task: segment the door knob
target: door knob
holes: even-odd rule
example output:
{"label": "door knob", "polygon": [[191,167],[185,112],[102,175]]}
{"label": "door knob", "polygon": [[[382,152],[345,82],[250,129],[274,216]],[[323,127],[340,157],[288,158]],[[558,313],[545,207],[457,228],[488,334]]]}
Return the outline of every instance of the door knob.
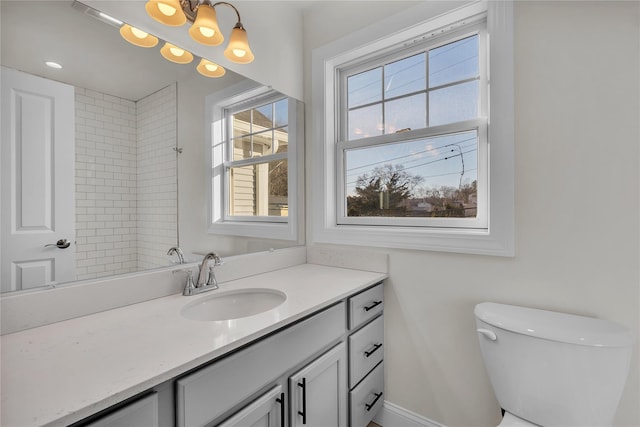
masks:
{"label": "door knob", "polygon": [[65,249],[69,247],[71,243],[66,239],[60,239],[54,244],[50,244],[44,245],[44,247],[48,247],[55,246],[60,249]]}

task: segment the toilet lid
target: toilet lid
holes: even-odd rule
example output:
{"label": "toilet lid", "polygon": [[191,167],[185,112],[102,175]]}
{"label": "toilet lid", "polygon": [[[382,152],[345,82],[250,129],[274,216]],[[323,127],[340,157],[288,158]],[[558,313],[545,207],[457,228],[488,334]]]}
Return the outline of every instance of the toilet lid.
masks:
{"label": "toilet lid", "polygon": [[498,427],[540,427],[536,424],[534,424],[518,417],[506,411],[503,419]]}

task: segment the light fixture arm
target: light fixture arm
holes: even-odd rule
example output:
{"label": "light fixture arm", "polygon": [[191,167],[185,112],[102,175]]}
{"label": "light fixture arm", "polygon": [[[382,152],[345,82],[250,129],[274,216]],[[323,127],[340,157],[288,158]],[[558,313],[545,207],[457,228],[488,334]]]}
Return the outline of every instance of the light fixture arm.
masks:
{"label": "light fixture arm", "polygon": [[236,27],[243,28],[241,22],[241,18],[238,9],[230,3],[222,1],[217,2],[213,3],[209,0],[202,0],[204,1],[196,0],[194,5],[194,0],[180,0],[180,4],[186,16],[188,21],[192,23],[195,21],[197,11],[201,4],[205,4],[210,6],[214,8],[219,5],[225,5],[232,8],[235,12],[237,16],[237,22]]}

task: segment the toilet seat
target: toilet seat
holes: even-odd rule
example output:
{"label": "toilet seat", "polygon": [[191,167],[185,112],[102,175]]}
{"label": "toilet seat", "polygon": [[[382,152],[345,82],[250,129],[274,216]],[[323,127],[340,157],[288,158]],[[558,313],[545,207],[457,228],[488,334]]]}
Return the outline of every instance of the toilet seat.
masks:
{"label": "toilet seat", "polygon": [[501,422],[498,427],[541,427],[536,424],[534,424],[518,417],[508,412],[505,412],[504,416]]}

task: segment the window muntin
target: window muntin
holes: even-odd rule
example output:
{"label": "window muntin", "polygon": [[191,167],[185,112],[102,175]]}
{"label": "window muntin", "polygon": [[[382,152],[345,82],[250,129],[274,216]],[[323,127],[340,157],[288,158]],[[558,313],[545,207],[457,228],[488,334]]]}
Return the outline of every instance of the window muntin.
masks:
{"label": "window muntin", "polygon": [[244,105],[227,108],[226,114],[230,137],[227,143],[229,160],[224,162],[225,174],[225,219],[240,220],[285,221],[288,216],[288,146],[289,140],[288,127],[288,98],[277,99],[259,102],[251,106]]}
{"label": "window muntin", "polygon": [[345,138],[337,142],[338,204],[337,224],[388,225],[481,228],[487,227],[488,178],[486,121],[487,99],[482,87],[487,81],[482,58],[484,50],[483,27],[477,26],[463,33],[453,34],[407,53],[362,63],[340,71],[343,94],[339,98],[343,109],[338,134]]}

